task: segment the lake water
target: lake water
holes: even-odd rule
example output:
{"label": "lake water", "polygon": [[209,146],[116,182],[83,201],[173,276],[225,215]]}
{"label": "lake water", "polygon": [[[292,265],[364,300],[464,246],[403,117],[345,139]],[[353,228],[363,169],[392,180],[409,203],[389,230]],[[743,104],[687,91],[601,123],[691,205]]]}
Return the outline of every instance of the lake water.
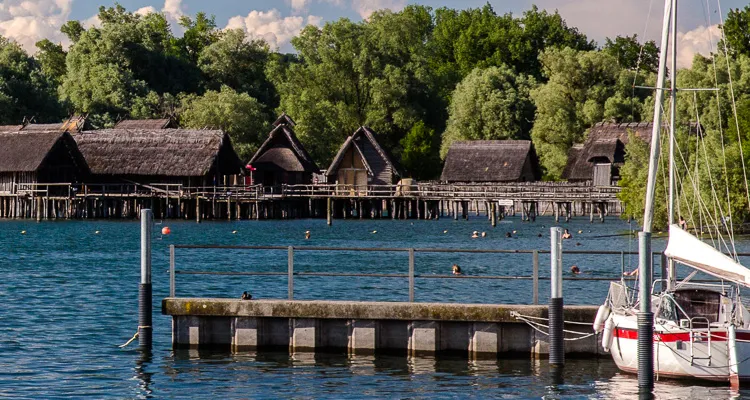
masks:
{"label": "lake water", "polygon": [[[553,379],[545,361],[516,360],[472,361],[451,358],[357,357],[276,353],[228,353],[196,351],[171,351],[171,318],[160,315],[160,300],[168,294],[168,244],[192,244],[432,248],[548,250],[551,218],[538,218],[535,223],[524,223],[513,217],[491,228],[486,220],[478,217],[469,221],[340,221],[328,228],[323,220],[208,222],[200,223],[167,221],[173,234],[162,237],[158,233],[163,225],[156,225],[153,245],[154,325],[154,352],[145,356],[132,347],[117,348],[136,332],[139,271],[139,227],[137,222],[87,221],[34,222],[0,220],[0,397],[19,398],[294,398],[388,398],[585,397],[590,398],[637,397],[636,377],[619,373],[611,360],[569,360],[561,377]],[[531,280],[416,279],[416,302],[530,303]],[[406,278],[300,277],[295,279],[295,299],[327,299],[404,301],[409,298]],[[417,275],[449,274],[452,263],[458,263],[467,275],[531,275],[532,265],[530,254],[417,253],[415,267]],[[177,249],[177,269],[188,271],[249,271],[286,272],[287,251]],[[295,252],[295,271],[312,272],[407,273],[407,253],[360,252]],[[178,275],[177,296],[237,297],[247,289],[257,298],[287,298],[287,277]],[[565,242],[565,250],[637,251],[637,242],[626,233],[635,226],[610,218],[605,224],[590,224],[583,217],[565,225],[575,237]],[[607,277],[620,275],[620,255],[564,255],[564,266],[579,265],[585,276]],[[568,275],[564,287],[566,304],[600,304],[606,295],[607,281],[584,281]],[[742,395],[721,386],[705,387],[660,381],[656,393],[663,398],[724,398]],[[540,254],[540,276],[549,276],[549,256]],[[548,280],[540,283],[540,303],[546,303],[549,290]],[[626,269],[636,268],[637,256],[625,256]],[[470,239],[473,230],[488,232],[487,238]],[[654,251],[664,248],[663,238],[654,240]],[[741,240],[739,250],[750,249],[750,241]],[[311,230],[311,240],[304,240],[304,231]]]}

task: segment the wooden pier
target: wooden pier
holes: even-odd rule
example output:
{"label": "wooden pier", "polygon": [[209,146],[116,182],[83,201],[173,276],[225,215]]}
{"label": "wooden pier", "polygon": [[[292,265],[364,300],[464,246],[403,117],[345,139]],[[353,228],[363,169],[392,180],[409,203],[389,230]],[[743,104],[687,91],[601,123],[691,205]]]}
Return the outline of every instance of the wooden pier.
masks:
{"label": "wooden pier", "polygon": [[523,221],[534,221],[537,215],[554,215],[557,220],[568,220],[574,216],[588,216],[592,222],[596,219],[602,222],[607,215],[621,215],[625,210],[617,197],[620,187],[601,187],[577,184],[543,182],[483,185],[426,183],[415,183],[407,185],[369,185],[365,186],[326,184],[286,185],[276,186],[215,186],[195,187],[176,184],[141,184],[133,182],[110,184],[16,184],[11,191],[0,192],[0,218],[64,219],[118,218],[135,219],[143,208],[153,209],[156,218],[210,220],[325,218],[331,223],[333,219],[424,219],[486,217],[493,226],[505,216],[521,214]]}

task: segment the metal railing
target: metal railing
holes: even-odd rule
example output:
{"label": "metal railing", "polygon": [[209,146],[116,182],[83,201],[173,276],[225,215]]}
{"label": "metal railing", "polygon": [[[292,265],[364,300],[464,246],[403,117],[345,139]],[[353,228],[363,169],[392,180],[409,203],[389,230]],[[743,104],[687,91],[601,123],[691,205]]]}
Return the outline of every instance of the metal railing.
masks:
{"label": "metal railing", "polygon": [[[282,246],[244,246],[222,245],[169,245],[169,267],[170,297],[176,297],[176,275],[258,276],[287,276],[287,299],[294,300],[294,277],[359,277],[382,278],[407,278],[409,302],[414,302],[415,296],[415,279],[458,279],[481,280],[532,280],[532,304],[539,304],[539,280],[550,280],[550,278],[539,276],[539,254],[549,254],[550,250],[512,250],[490,249],[449,249],[427,248],[360,248],[338,247]],[[416,274],[415,269],[415,253],[510,254],[527,254],[531,256],[532,272],[531,276],[493,275],[462,275]],[[287,272],[234,271],[189,271],[176,269],[176,249],[252,250],[266,250],[287,251]],[[315,251],[378,252],[408,253],[408,273],[377,273],[321,272],[305,272],[295,271],[294,258],[296,252],[317,252]],[[621,263],[620,269],[621,273],[625,273],[625,255],[637,255],[637,252],[623,251],[602,251],[570,250],[563,254],[608,255],[619,255]],[[637,278],[620,275],[613,277],[591,277],[577,276],[569,280],[588,281],[634,280]],[[652,258],[662,254],[654,252]]]}

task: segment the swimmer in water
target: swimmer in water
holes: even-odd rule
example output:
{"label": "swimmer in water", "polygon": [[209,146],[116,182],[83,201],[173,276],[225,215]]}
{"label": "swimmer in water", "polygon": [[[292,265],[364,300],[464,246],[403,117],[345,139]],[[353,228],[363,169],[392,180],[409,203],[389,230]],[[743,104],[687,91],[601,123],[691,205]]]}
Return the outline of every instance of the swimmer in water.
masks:
{"label": "swimmer in water", "polygon": [[576,274],[576,275],[581,273],[579,266],[573,265],[570,270],[572,274]]}
{"label": "swimmer in water", "polygon": [[477,231],[474,231],[472,234],[471,238],[478,238],[479,236]]}
{"label": "swimmer in water", "polygon": [[455,275],[460,275],[462,274],[460,266],[456,264],[455,263],[452,267],[452,274]]}
{"label": "swimmer in water", "polygon": [[563,235],[562,234],[562,239],[568,239],[572,238],[572,236],[567,228],[566,230],[565,228]]}
{"label": "swimmer in water", "polygon": [[305,238],[306,240],[310,239],[311,235],[310,231],[308,230],[309,231],[305,231]]}

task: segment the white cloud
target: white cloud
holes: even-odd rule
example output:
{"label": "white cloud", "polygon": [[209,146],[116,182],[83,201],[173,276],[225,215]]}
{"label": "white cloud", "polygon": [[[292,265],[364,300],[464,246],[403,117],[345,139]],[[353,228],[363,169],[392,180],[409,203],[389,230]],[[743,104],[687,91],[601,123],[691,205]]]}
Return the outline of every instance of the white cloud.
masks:
{"label": "white cloud", "polygon": [[156,8],[152,6],[147,6],[137,9],[134,13],[138,15],[144,16],[151,13],[156,13],[158,12]]}
{"label": "white cloud", "polygon": [[[375,11],[383,9],[389,9],[395,11],[400,11],[406,6],[406,0],[352,0],[352,7],[363,19],[367,19]],[[340,0],[336,2],[340,4]]]}
{"label": "white cloud", "polygon": [[700,26],[690,31],[683,33],[678,31],[677,38],[678,47],[677,64],[678,68],[688,68],[692,66],[693,59],[696,54],[700,54],[704,56],[709,56],[711,52],[715,52],[718,40],[721,38],[721,31],[718,25],[713,25],[708,27],[704,26]]}
{"label": "white cloud", "polygon": [[166,16],[176,20],[183,16],[184,14],[182,3],[182,0],[165,0],[165,3],[162,9],[162,11]]}
{"label": "white cloud", "polygon": [[307,24],[318,25],[322,22],[322,18],[317,16],[294,16],[282,17],[278,10],[274,9],[266,12],[253,10],[246,16],[236,16],[229,19],[226,29],[243,29],[252,37],[264,39],[273,48],[279,48],[286,44],[304,28]]}
{"label": "white cloud", "polygon": [[311,2],[313,0],[286,0],[290,5],[292,9],[294,12],[298,12],[306,10],[308,6]]}
{"label": "white cloud", "polygon": [[70,13],[73,0],[1,0],[0,5],[0,35],[14,40],[20,44],[28,51],[32,53],[36,51],[35,43],[45,37],[53,42],[67,44],[69,40],[58,30],[67,19]]}

